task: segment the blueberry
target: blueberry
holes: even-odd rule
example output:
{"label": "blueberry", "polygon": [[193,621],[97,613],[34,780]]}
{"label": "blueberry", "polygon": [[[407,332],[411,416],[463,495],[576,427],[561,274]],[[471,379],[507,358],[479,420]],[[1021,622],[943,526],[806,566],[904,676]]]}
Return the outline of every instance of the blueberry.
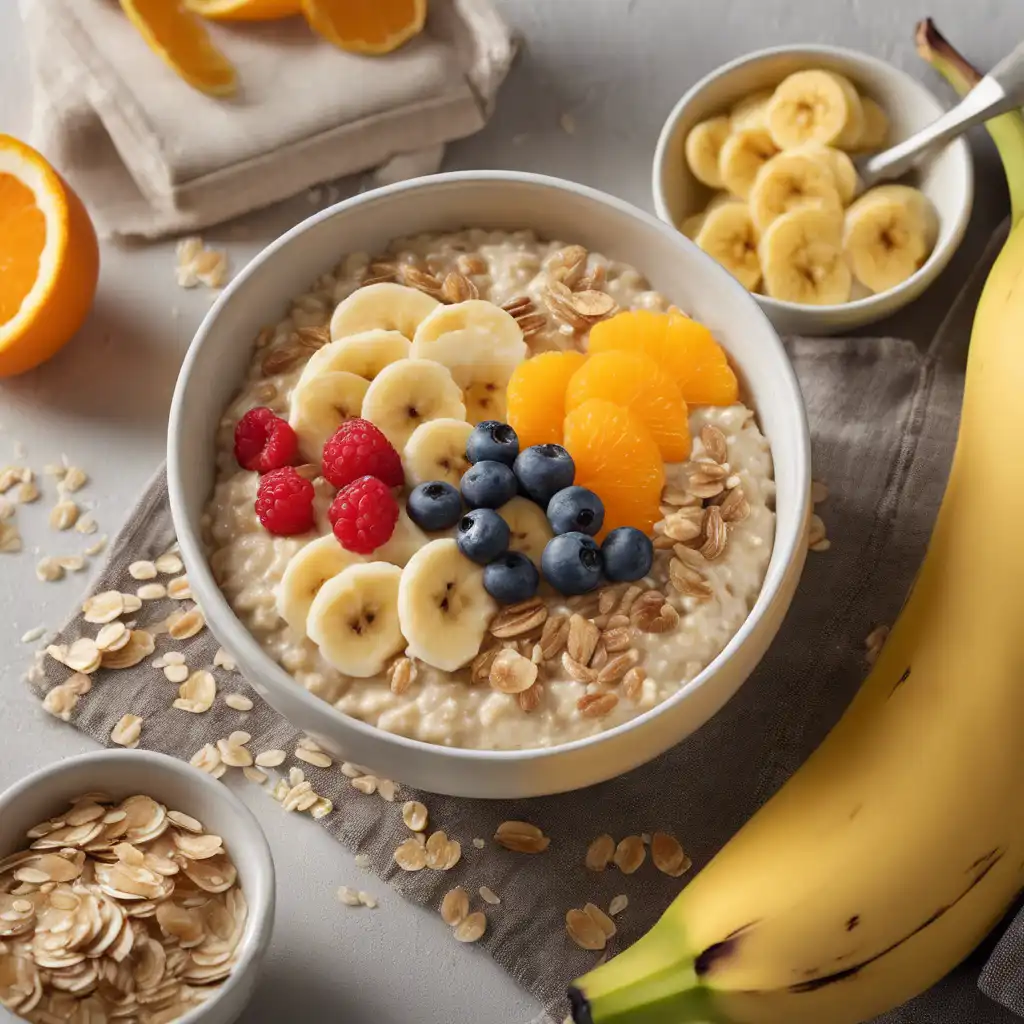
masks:
{"label": "blueberry", "polygon": [[555,493],[572,485],[575,474],[575,465],[570,455],[563,447],[553,444],[542,444],[529,447],[519,454],[515,461],[514,470],[522,491],[531,499],[545,509]]}
{"label": "blueberry", "polygon": [[581,486],[570,486],[556,493],[547,505],[547,516],[554,533],[559,534],[577,531],[594,537],[600,530],[604,519],[604,506],[597,494],[590,490]]}
{"label": "blueberry", "polygon": [[529,558],[521,552],[507,551],[485,567],[483,573],[483,584],[485,589],[494,599],[503,604],[514,604],[529,599],[536,593],[539,583],[539,574],[537,568]]}
{"label": "blueberry", "polygon": [[555,537],[547,543],[542,556],[542,569],[545,579],[557,590],[564,595],[577,595],[586,593],[596,588],[602,580],[602,561],[600,549],[592,538],[580,532],[570,532]]}
{"label": "blueberry", "polygon": [[483,421],[476,425],[467,441],[466,456],[469,462],[473,464],[483,461],[495,461],[503,463],[511,467],[519,453],[519,440],[513,428],[507,424],[496,421]]}
{"label": "blueberry", "polygon": [[605,574],[610,581],[633,581],[644,578],[651,569],[654,554],[653,543],[641,530],[631,527],[619,527],[609,532],[604,541],[601,548]]}
{"label": "blueberry", "polygon": [[457,543],[460,550],[467,558],[482,565],[488,564],[508,549],[510,537],[510,528],[504,519],[496,512],[488,508],[479,508],[468,512],[458,523]]}
{"label": "blueberry", "polygon": [[462,495],[469,508],[498,508],[516,495],[517,489],[516,479],[511,468],[503,463],[491,460],[486,460],[474,464],[463,476],[461,482]]}
{"label": "blueberry", "polygon": [[435,531],[449,529],[457,524],[462,515],[462,501],[457,489],[449,483],[442,481],[435,481],[421,484],[410,492],[407,502],[408,515],[417,526],[426,531]]}

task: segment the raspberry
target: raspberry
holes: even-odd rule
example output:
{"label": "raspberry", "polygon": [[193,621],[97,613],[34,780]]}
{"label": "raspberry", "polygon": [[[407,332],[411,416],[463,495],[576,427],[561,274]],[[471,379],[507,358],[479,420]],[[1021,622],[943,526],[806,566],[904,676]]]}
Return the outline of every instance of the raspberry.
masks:
{"label": "raspberry", "polygon": [[243,468],[263,473],[291,464],[295,458],[298,446],[298,439],[292,427],[266,407],[258,407],[249,410],[236,424],[234,451],[236,459]]}
{"label": "raspberry", "polygon": [[355,418],[343,423],[323,447],[323,475],[334,487],[343,488],[358,478],[365,476],[376,477],[389,487],[397,487],[403,485],[404,477],[400,456],[382,432],[373,424],[365,419]]}
{"label": "raspberry", "polygon": [[313,501],[315,492],[312,483],[304,478],[291,466],[272,470],[261,477],[255,503],[255,511],[262,525],[272,534],[286,536],[302,533],[312,528],[314,521]]}
{"label": "raspberry", "polygon": [[340,544],[348,550],[360,554],[369,554],[389,540],[393,533],[400,509],[390,490],[384,482],[372,476],[363,476],[341,490],[330,507],[328,517],[333,526],[333,531]]}

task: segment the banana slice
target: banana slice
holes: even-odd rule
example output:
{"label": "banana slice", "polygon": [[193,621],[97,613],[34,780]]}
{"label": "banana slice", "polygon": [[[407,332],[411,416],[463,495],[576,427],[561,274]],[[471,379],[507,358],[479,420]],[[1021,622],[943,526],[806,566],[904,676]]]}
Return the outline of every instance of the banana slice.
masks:
{"label": "banana slice", "polygon": [[842,206],[834,175],[827,164],[803,152],[782,152],[761,166],[750,193],[750,208],[754,223],[762,234],[778,216],[802,206],[813,205],[841,213]]}
{"label": "banana slice", "polygon": [[884,148],[887,142],[890,128],[889,119],[884,109],[873,99],[867,96],[860,96],[865,119],[864,128],[857,148],[861,150],[876,150]]}
{"label": "banana slice", "polygon": [[297,385],[291,395],[289,422],[298,436],[301,453],[309,462],[321,461],[324,444],[344,421],[359,416],[369,387],[368,381],[353,373],[339,371],[318,374]]}
{"label": "banana slice", "polygon": [[304,368],[298,384],[325,372],[349,372],[370,381],[387,365],[410,356],[411,342],[399,332],[376,329],[353,335],[329,343],[314,353]]}
{"label": "banana slice", "polygon": [[721,149],[732,129],[729,117],[715,117],[698,124],[688,133],[685,143],[685,155],[688,166],[695,177],[704,184],[712,188],[723,188],[724,184],[719,168],[719,157]]}
{"label": "banana slice", "polygon": [[938,225],[933,206],[922,193],[909,187],[888,185],[871,190],[851,205],[847,212],[843,243],[844,251],[855,276],[864,286],[877,293],[893,288],[914,274],[926,261],[934,246]]}
{"label": "banana slice", "polygon": [[858,190],[859,180],[854,163],[846,152],[830,146],[825,146],[815,143],[810,143],[796,151],[804,154],[821,163],[831,171],[841,203],[845,206],[851,203]]}
{"label": "banana slice", "polygon": [[725,187],[735,195],[743,199],[747,199],[758,172],[763,165],[779,152],[770,135],[765,129],[754,128],[734,131],[726,140],[721,149],[719,161],[719,168]]}
{"label": "banana slice", "polygon": [[446,367],[432,360],[411,358],[397,361],[386,366],[368,386],[362,405],[361,415],[379,427],[389,440],[399,451],[403,450],[411,435],[422,422],[442,418],[465,419],[465,408],[460,390]]}
{"label": "banana slice", "polygon": [[365,561],[361,556],[343,548],[332,533],[305,544],[289,561],[276,590],[276,604],[281,617],[294,629],[305,634],[309,612],[315,598],[325,583],[351,565]]}
{"label": "banana slice", "polygon": [[750,129],[758,129],[767,130],[767,111],[768,105],[773,95],[773,90],[760,90],[749,95],[735,104],[730,113],[731,126],[734,132]]}
{"label": "banana slice", "polygon": [[702,211],[683,219],[678,226],[680,231],[692,240],[696,238],[708,214],[713,210],[727,203],[739,203],[737,197],[725,191],[716,193]]}
{"label": "banana slice", "polygon": [[763,235],[760,246],[760,254],[766,294],[779,300],[809,305],[829,305],[847,302],[850,298],[852,275],[843,255],[842,242],[842,213],[834,209],[804,206],[778,217]]}
{"label": "banana slice", "polygon": [[311,606],[307,622],[307,632],[326,660],[342,674],[356,678],[368,678],[382,673],[387,661],[405,647],[398,614],[398,593],[403,570],[389,563],[374,561],[350,566],[323,584]]}
{"label": "banana slice", "polygon": [[467,441],[474,427],[464,420],[443,418],[429,421],[418,426],[411,435],[402,453],[407,483],[410,488],[435,480],[443,480],[458,488],[462,477],[469,465],[466,455]]}
{"label": "banana slice", "polygon": [[852,83],[842,75],[822,70],[805,70],[790,75],[775,90],[766,111],[768,129],[776,145],[784,150],[800,147],[809,142],[846,147],[855,143],[863,132],[865,118],[859,96]]}
{"label": "banana slice", "polygon": [[524,554],[539,567],[544,548],[553,536],[553,532],[545,512],[535,503],[524,497],[518,496],[513,498],[497,510],[510,528],[510,549]]}
{"label": "banana slice", "polygon": [[429,537],[409,518],[403,501],[391,538],[383,545],[373,552],[374,560],[389,563],[403,568],[416,552],[429,542]]}
{"label": "banana slice", "polygon": [[441,304],[430,296],[416,289],[393,283],[384,282],[359,288],[337,306],[332,317],[330,328],[331,339],[335,340],[377,329],[398,331],[408,339],[412,338],[421,321]]}
{"label": "banana slice", "polygon": [[398,617],[410,654],[443,671],[455,671],[476,656],[497,608],[496,604],[483,587],[483,569],[461,554],[454,539],[446,538],[430,542],[415,554],[402,573],[398,589]]}
{"label": "banana slice", "polygon": [[759,237],[748,207],[744,204],[737,202],[723,205],[708,213],[696,238],[697,245],[728,270],[749,290],[754,290],[760,282],[762,273],[758,250]]}

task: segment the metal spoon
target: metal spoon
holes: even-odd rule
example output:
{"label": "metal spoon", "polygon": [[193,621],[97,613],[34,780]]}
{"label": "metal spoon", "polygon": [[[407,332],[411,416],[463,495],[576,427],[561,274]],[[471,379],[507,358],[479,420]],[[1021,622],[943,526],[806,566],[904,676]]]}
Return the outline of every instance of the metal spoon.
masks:
{"label": "metal spoon", "polygon": [[915,166],[928,151],[959,136],[972,127],[1013,109],[1024,106],[1024,43],[1022,43],[990,72],[954,107],[931,124],[903,141],[876,155],[864,158],[855,163],[864,189],[899,177]]}

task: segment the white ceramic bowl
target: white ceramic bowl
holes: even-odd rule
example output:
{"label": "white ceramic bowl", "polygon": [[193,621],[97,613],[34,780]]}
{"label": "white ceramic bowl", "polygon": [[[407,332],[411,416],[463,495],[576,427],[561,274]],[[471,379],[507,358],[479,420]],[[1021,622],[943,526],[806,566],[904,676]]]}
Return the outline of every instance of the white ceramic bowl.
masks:
{"label": "white ceramic bowl", "polygon": [[[226,288],[202,324],[182,368],[171,409],[167,472],[173,517],[192,586],[213,631],[266,701],[334,754],[429,791],[468,797],[513,798],[567,791],[611,778],[655,757],[703,724],[735,693],[767,649],[790,603],[805,557],[804,529],[809,502],[809,439],[799,387],[777,335],[746,290],[679,233],[620,200],[566,181],[513,172],[473,171],[417,179],[364,194],[312,216],[265,249]],[[201,544],[199,523],[215,477],[214,436],[224,409],[239,386],[251,357],[251,342],[262,325],[279,321],[290,302],[349,251],[378,251],[395,237],[433,230],[453,230],[468,226],[514,229],[531,228],[547,238],[575,242],[640,269],[662,293],[711,327],[729,351],[772,447],[777,481],[777,535],[764,586],[751,615],[726,648],[707,668],[669,700],[640,717],[597,736],[546,749],[498,752],[448,748],[391,735],[347,716],[296,684],[239,622],[214,582]]]}
{"label": "white ceramic bowl", "polygon": [[[662,129],[654,157],[652,194],[658,216],[673,226],[702,209],[711,192],[691,175],[684,157],[684,143],[689,130],[702,120],[728,111],[736,101],[760,89],[771,88],[797,69],[820,68],[844,73],[863,92],[881,104],[891,119],[890,141],[899,141],[932,122],[947,109],[920,83],[901,70],[874,57],[831,46],[809,45],[771,48],[729,62],[696,83],[675,106]],[[755,297],[781,334],[829,335],[869,324],[893,313],[921,295],[947,265],[964,236],[973,203],[973,167],[968,143],[961,137],[920,164],[912,181],[932,200],[941,223],[936,244],[926,263],[910,278],[896,288],[840,305],[809,306],[780,301],[759,294]]]}
{"label": "white ceramic bowl", "polygon": [[[66,809],[69,800],[89,791],[102,791],[119,798],[142,793],[198,819],[208,831],[221,836],[234,864],[249,908],[237,963],[231,974],[205,1003],[177,1020],[175,1024],[230,1024],[238,1019],[251,998],[259,968],[270,941],[275,914],[275,874],[269,846],[255,817],[227,787],[187,764],[159,753],[136,750],[102,750],[64,760],[39,770],[0,794],[0,858],[27,846],[25,831]],[[22,1020],[0,1006],[0,1022],[13,1024]]]}

